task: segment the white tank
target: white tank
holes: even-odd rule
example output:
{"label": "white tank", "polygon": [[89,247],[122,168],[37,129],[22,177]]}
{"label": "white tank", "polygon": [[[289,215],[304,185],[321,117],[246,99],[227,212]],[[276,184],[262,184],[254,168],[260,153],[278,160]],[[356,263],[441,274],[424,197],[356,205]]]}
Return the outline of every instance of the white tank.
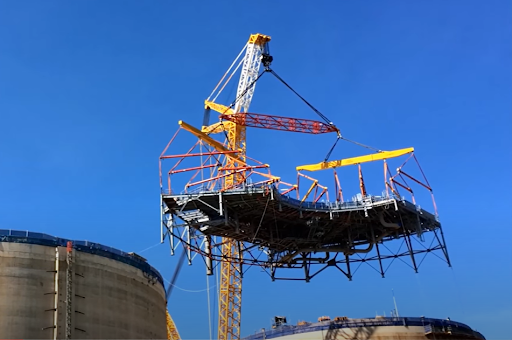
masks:
{"label": "white tank", "polygon": [[40,233],[0,230],[0,339],[166,339],[166,310],[165,291],[161,275],[142,258],[134,254],[130,254],[105,246],[84,241],[70,241]]}
{"label": "white tank", "polygon": [[348,339],[383,340],[405,339],[410,340],[440,339],[463,340],[486,340],[482,334],[461,323],[448,320],[418,317],[382,317],[358,319],[351,319],[344,317],[339,317],[331,320],[327,317],[322,317],[319,322],[312,323],[302,322],[297,325],[291,325],[279,323],[271,329],[265,329],[247,337],[242,340],[262,340],[266,339],[285,340],[337,340]]}

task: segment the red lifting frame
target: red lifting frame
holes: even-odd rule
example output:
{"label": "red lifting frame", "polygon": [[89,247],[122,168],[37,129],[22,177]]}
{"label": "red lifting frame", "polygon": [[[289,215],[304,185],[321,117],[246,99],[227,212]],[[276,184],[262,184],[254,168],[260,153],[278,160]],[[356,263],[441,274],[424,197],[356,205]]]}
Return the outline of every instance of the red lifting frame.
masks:
{"label": "red lifting frame", "polygon": [[236,113],[234,114],[224,114],[220,115],[220,119],[230,121],[243,126],[277,130],[295,132],[315,134],[335,132],[339,130],[334,126],[318,121],[303,119],[284,117],[269,115],[250,113]]}

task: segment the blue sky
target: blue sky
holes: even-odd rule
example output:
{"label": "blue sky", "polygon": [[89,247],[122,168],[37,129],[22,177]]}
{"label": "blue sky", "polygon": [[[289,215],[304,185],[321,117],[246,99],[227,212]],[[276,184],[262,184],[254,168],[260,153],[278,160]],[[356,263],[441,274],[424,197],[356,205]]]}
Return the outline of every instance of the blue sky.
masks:
{"label": "blue sky", "polygon": [[[505,1],[319,1],[315,2],[153,1],[5,1],[0,2],[0,144],[1,228],[26,229],[70,238],[91,240],[129,251],[141,251],[159,243],[159,202],[158,157],[182,118],[193,125],[201,125],[204,101],[252,32],[272,35],[273,68],[342,130],[344,136],[385,150],[413,146],[434,190],[453,265],[451,269],[434,257],[428,257],[418,275],[401,263],[394,264],[385,280],[371,269],[362,268],[351,283],[335,271],[325,273],[311,282],[270,282],[266,274],[251,268],[244,281],[243,336],[268,326],[273,315],[287,315],[290,321],[314,320],[321,315],[359,317],[388,313],[393,307],[391,288],[395,293],[401,315],[448,318],[469,324],[490,339],[512,339],[511,212],[511,159],[510,4]],[[272,166],[273,172],[293,182],[295,165],[322,160],[333,142],[333,136],[313,136],[261,130],[248,130],[248,154]],[[169,308],[184,338],[209,338],[206,281],[202,264],[182,268]],[[251,111],[315,119],[314,113],[268,75],[257,85]],[[177,259],[169,256],[168,243],[141,252],[169,280]],[[335,149],[332,158],[352,156],[366,151],[343,144]],[[349,196],[357,193],[357,175],[354,169],[344,180]]]}

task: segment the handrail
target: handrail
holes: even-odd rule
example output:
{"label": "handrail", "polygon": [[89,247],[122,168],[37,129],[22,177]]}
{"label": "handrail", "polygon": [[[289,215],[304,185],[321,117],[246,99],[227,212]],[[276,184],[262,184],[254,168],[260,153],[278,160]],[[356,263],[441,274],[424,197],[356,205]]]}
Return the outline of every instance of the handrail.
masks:
{"label": "handrail", "polygon": [[452,327],[452,331],[456,331],[473,334],[481,334],[473,330],[468,325],[458,322],[449,320],[415,317],[384,317],[377,319],[373,318],[363,319],[349,319],[341,321],[328,321],[313,323],[306,325],[283,325],[276,329],[265,329],[262,331],[244,338],[242,340],[258,340],[275,338],[295,334],[307,333],[317,331],[323,331],[334,328],[376,327],[383,326],[404,326],[402,325],[427,327],[427,325],[437,327]]}

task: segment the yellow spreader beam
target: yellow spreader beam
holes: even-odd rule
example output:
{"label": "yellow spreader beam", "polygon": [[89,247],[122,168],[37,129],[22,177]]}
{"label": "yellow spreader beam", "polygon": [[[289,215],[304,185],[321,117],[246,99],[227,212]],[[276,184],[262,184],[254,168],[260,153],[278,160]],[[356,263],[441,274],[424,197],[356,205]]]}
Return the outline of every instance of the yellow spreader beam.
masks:
{"label": "yellow spreader beam", "polygon": [[393,158],[414,152],[414,148],[411,147],[392,151],[383,151],[378,153],[339,160],[299,166],[295,168],[298,171],[304,170],[305,171],[316,171],[334,168],[351,165]]}

